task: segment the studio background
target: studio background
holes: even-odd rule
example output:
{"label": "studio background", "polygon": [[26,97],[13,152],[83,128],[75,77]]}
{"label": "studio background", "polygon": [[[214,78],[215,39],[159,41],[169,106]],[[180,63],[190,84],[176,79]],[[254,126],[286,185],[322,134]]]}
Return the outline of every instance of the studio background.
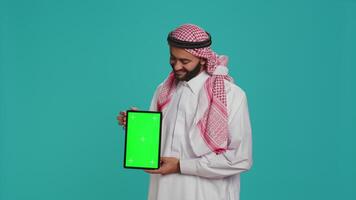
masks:
{"label": "studio background", "polygon": [[155,88],[170,73],[169,55],[166,37],[169,31],[184,23],[195,23],[212,33],[213,48],[217,53],[228,55],[230,74],[247,93],[253,132],[253,151],[254,165],[250,171],[242,175],[241,200],[271,199],[276,200],[315,200],[356,199],[355,101],[356,31],[356,0],[292,0],[208,1],[120,1],[116,0],[98,1],[0,0],[1,27],[0,45],[0,200],[85,200],[146,199],[149,176],[142,171],[122,169],[124,132],[117,124],[116,113],[133,105],[147,110]]}

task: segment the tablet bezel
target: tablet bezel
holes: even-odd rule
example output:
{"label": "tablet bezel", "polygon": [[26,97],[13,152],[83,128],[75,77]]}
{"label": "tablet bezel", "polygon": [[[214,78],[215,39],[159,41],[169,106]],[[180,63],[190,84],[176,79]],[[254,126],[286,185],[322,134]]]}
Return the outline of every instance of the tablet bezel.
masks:
{"label": "tablet bezel", "polygon": [[[147,111],[131,110],[127,110],[126,113],[126,120],[125,137],[124,154],[124,158],[123,167],[129,169],[159,169],[160,167],[160,161],[161,145],[161,141],[162,123],[162,112],[152,111]],[[152,113],[159,114],[160,120],[159,136],[159,140],[158,159],[158,166],[157,168],[143,167],[137,167],[127,166],[126,160],[127,140],[127,135],[129,127],[129,119],[128,117],[130,112],[133,113]]]}

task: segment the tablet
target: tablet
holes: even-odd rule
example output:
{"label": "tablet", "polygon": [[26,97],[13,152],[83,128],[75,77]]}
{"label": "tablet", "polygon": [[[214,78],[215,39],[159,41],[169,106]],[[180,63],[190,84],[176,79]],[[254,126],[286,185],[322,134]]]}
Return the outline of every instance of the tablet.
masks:
{"label": "tablet", "polygon": [[127,110],[125,142],[124,164],[124,168],[149,169],[158,169],[160,166],[160,154],[161,132],[162,112],[144,111],[139,111]]}

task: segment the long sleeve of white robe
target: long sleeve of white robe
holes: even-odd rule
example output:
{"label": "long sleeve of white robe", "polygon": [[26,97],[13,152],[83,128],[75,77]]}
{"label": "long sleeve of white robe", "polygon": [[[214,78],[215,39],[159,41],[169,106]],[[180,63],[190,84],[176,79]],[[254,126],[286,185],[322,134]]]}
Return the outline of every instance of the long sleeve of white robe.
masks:
{"label": "long sleeve of white robe", "polygon": [[[180,166],[181,174],[174,174],[166,176],[156,175],[151,175],[151,181],[149,195],[149,199],[166,199],[164,198],[177,199],[186,199],[190,195],[191,199],[239,199],[240,173],[250,169],[252,165],[252,143],[251,128],[248,107],[247,98],[244,91],[236,85],[227,81],[225,82],[227,97],[228,121],[229,138],[228,143],[228,150],[221,154],[217,154],[210,152],[200,155],[194,154],[194,141],[189,144],[189,139],[186,132],[191,132],[191,134],[199,134],[196,127],[195,131],[189,124],[193,120],[191,116],[196,110],[194,104],[197,100],[194,92],[200,91],[204,82],[208,78],[208,74],[201,74],[192,81],[182,83],[178,88],[175,95],[172,99],[171,106],[162,117],[167,119],[163,121],[161,156],[172,156],[180,159]],[[150,110],[156,111],[157,95],[160,84],[157,88],[151,102]],[[172,183],[176,189],[169,192],[167,184]],[[180,124],[185,124],[183,128],[179,128]],[[198,178],[194,184],[194,177]],[[181,193],[174,193],[180,189]],[[192,186],[198,189],[191,190]],[[226,192],[226,188],[231,191]]]}

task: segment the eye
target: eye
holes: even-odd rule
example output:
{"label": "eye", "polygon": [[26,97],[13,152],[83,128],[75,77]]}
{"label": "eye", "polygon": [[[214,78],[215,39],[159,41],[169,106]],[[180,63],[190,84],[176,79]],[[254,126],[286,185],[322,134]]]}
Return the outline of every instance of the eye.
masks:
{"label": "eye", "polygon": [[183,59],[182,61],[181,59],[182,64],[186,64],[190,63],[190,60]]}
{"label": "eye", "polygon": [[176,59],[171,57],[170,60],[170,64],[173,65],[176,61]]}

